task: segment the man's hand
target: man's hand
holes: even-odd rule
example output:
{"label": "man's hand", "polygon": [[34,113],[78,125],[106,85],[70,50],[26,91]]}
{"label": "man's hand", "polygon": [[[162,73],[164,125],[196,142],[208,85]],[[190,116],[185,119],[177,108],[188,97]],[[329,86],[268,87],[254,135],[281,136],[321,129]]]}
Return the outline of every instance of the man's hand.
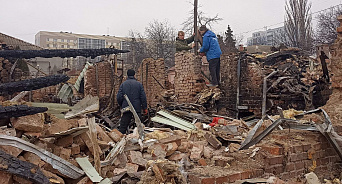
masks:
{"label": "man's hand", "polygon": [[144,109],[143,112],[144,115],[147,115],[148,114],[148,110],[146,109]]}
{"label": "man's hand", "polygon": [[199,55],[203,57],[204,55],[205,57],[205,53],[200,52]]}

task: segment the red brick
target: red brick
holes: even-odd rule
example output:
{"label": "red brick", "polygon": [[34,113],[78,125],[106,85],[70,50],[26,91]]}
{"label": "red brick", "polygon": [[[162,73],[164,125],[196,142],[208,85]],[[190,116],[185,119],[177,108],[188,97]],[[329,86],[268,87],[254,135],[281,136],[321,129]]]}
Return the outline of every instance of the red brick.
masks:
{"label": "red brick", "polygon": [[306,152],[310,149],[311,149],[311,144],[304,144],[303,147],[303,151]]}
{"label": "red brick", "polygon": [[80,153],[80,146],[77,144],[72,144],[71,149],[71,155],[75,155]]}
{"label": "red brick", "polygon": [[189,174],[189,178],[190,184],[215,184],[216,182],[216,181],[215,177],[204,177],[193,174]]}
{"label": "red brick", "polygon": [[303,152],[303,146],[301,145],[295,145],[297,146],[293,146],[293,149],[295,153],[299,153]]}
{"label": "red brick", "polygon": [[265,171],[265,173],[274,173],[272,174],[277,175],[283,172],[284,172],[284,166],[281,164],[277,164],[279,165],[274,165],[266,168]]}
{"label": "red brick", "polygon": [[229,180],[229,182],[234,182],[238,180],[241,180],[241,173],[234,173],[236,174],[231,174],[228,176]]}
{"label": "red brick", "polygon": [[184,153],[176,152],[173,154],[169,157],[168,156],[168,160],[174,161],[178,161],[182,159],[182,158],[188,156]]}
{"label": "red brick", "polygon": [[241,172],[241,178],[242,180],[251,178],[252,174],[253,174],[252,171],[248,171],[250,170]]}
{"label": "red brick", "polygon": [[291,179],[289,172],[284,172],[280,174],[280,179],[285,180]]}
{"label": "red brick", "polygon": [[11,184],[13,183],[12,174],[7,173],[3,171],[0,171],[0,180],[1,184]]}
{"label": "red brick", "polygon": [[273,155],[282,155],[284,151],[285,150],[281,147],[273,146],[262,146],[262,149]]}
{"label": "red brick", "polygon": [[305,169],[299,169],[301,170],[297,170],[296,173],[297,176],[301,176],[301,175],[305,174]]}
{"label": "red brick", "polygon": [[275,156],[267,158],[267,163],[268,161],[269,165],[273,165],[282,164],[284,160],[284,156]]}
{"label": "red brick", "polygon": [[57,138],[56,144],[57,146],[61,146],[65,148],[71,146],[73,143],[73,136],[69,135],[70,136],[65,136],[58,139]]}
{"label": "red brick", "polygon": [[218,156],[214,156],[213,159],[215,161],[215,165],[218,166],[224,167],[228,165],[227,164],[231,165],[231,164],[235,159],[231,157]]}
{"label": "red brick", "polygon": [[224,176],[216,178],[216,184],[223,184],[228,182],[229,180],[228,176]]}
{"label": "red brick", "polygon": [[189,152],[187,151],[192,148],[190,148],[190,143],[187,141],[181,141],[181,145],[177,148],[177,150],[184,153],[185,152]]}
{"label": "red brick", "polygon": [[171,155],[177,150],[178,146],[176,142],[171,142],[173,143],[167,143],[166,146],[167,146],[166,151],[167,151],[166,156],[170,156]]}
{"label": "red brick", "polygon": [[296,170],[295,169],[295,163],[289,162],[288,162],[285,167],[285,171],[288,172]]}
{"label": "red brick", "polygon": [[305,162],[299,161],[297,162],[295,162],[295,166],[296,170],[304,169],[305,164],[303,163]]}
{"label": "red brick", "polygon": [[264,170],[262,169],[254,169],[252,172],[252,178],[255,178],[260,177],[264,174]]}
{"label": "red brick", "polygon": [[198,160],[198,164],[202,166],[207,166],[207,165],[206,161],[202,158]]}

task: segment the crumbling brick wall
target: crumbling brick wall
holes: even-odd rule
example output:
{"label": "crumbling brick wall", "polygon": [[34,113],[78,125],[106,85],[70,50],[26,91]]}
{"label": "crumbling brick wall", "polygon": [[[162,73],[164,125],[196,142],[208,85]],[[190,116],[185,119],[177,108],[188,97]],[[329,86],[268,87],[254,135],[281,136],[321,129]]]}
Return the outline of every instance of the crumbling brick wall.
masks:
{"label": "crumbling brick wall", "polygon": [[94,66],[89,66],[89,67],[85,75],[84,88],[84,90],[85,96],[90,95],[95,96],[99,96],[99,98],[110,96],[112,88],[113,88],[113,75],[110,63],[106,61],[95,64]]}
{"label": "crumbling brick wall", "polygon": [[175,78],[174,83],[175,89],[175,93],[178,97],[178,102],[181,103],[189,103],[194,101],[194,96],[205,88],[205,82],[201,73],[201,69],[202,63],[201,58],[200,56],[196,56],[192,53],[186,52],[187,51],[183,51],[181,52],[177,52],[175,55]]}
{"label": "crumbling brick wall", "polygon": [[[261,114],[262,102],[262,92],[263,76],[262,69],[260,65],[256,63],[251,61],[249,57],[245,59],[241,59],[240,91],[239,106],[248,106],[248,111],[252,112],[255,114]],[[221,55],[221,88],[224,93],[223,97],[220,101],[220,108],[226,108],[226,111],[229,116],[235,117],[236,113],[237,93],[238,80],[237,73],[237,68],[239,57],[239,55]]]}
{"label": "crumbling brick wall", "polygon": [[[148,58],[143,60],[138,70],[137,71],[135,76],[137,80],[143,84],[147,99],[147,103],[152,107],[156,107],[162,97],[161,96],[163,91],[166,86],[167,76],[164,59],[157,59],[157,60],[150,58]],[[160,84],[157,83],[159,82]]]}
{"label": "crumbling brick wall", "polygon": [[333,74],[333,75],[331,78],[332,83],[332,87],[337,88],[341,88],[342,86],[342,43],[342,18],[340,15],[338,18],[341,23],[340,27],[338,27],[337,32],[338,32],[338,36],[335,42],[331,47],[332,53],[331,63],[332,64],[328,65],[329,69]]}

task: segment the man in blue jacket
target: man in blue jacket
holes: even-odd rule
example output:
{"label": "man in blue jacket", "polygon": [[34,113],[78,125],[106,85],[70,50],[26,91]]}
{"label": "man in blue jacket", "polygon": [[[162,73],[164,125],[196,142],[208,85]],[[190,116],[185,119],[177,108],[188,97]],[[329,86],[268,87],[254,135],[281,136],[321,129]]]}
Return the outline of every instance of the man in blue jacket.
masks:
{"label": "man in blue jacket", "polygon": [[216,35],[211,31],[207,29],[205,25],[202,25],[199,30],[201,34],[203,37],[203,44],[199,52],[202,56],[206,55],[209,65],[210,74],[212,78],[212,83],[207,86],[212,87],[216,87],[219,85],[220,81],[220,56],[222,53]]}
{"label": "man in blue jacket", "polygon": [[[128,106],[128,104],[124,97],[124,94],[126,94],[131,102],[135,110],[141,119],[141,112],[142,108],[144,110],[144,114],[147,114],[147,102],[146,95],[144,90],[143,85],[134,78],[135,72],[134,70],[130,69],[127,72],[127,76],[128,76],[127,80],[121,84],[119,90],[117,94],[117,101],[121,108],[124,108]],[[129,111],[125,112],[124,112],[121,118],[119,130],[121,133],[125,134],[132,118],[133,117],[133,113]]]}

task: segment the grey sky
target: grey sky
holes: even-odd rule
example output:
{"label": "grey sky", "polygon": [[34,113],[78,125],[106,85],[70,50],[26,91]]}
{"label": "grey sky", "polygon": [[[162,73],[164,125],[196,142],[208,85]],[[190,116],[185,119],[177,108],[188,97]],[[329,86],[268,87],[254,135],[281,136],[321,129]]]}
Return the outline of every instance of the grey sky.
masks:
{"label": "grey sky", "polygon": [[[154,20],[162,21],[166,20],[177,30],[181,29],[181,24],[189,15],[189,11],[193,10],[191,3],[194,0],[0,0],[1,13],[0,20],[0,32],[16,37],[29,42],[34,43],[34,35],[39,31],[70,31],[74,33],[80,33],[101,35],[109,33],[110,35],[121,36],[128,36],[129,30],[133,30],[143,33],[148,23]],[[284,18],[285,8],[285,0],[198,0],[202,10],[209,16],[219,15],[224,20],[213,26],[213,31],[218,34],[223,33],[229,24],[236,35],[245,32],[276,24],[282,22]],[[341,0],[311,0],[312,4],[312,13],[341,3]],[[251,35],[251,32],[243,34],[245,38]],[[278,25],[269,28],[279,27],[281,24]]]}

